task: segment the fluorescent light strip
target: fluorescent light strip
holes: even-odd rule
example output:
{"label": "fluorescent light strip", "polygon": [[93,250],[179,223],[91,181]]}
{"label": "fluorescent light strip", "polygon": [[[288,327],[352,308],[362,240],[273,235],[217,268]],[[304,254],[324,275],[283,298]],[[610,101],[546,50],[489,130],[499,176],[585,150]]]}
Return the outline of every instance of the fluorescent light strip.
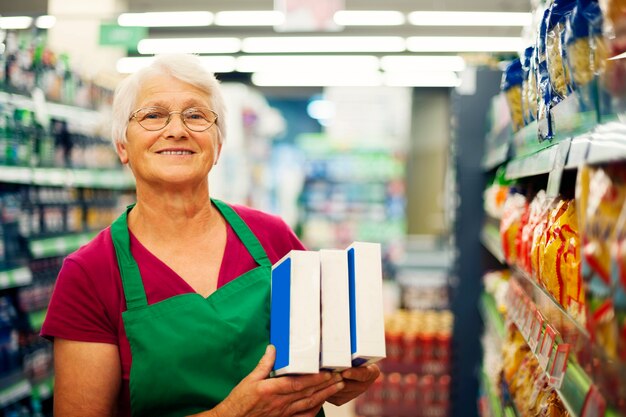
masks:
{"label": "fluorescent light strip", "polygon": [[465,60],[459,56],[383,56],[380,60],[380,68],[386,71],[447,71],[461,71],[465,70],[466,66]]}
{"label": "fluorescent light strip", "polygon": [[123,26],[159,27],[178,27],[209,26],[213,21],[213,13],[205,11],[191,11],[189,12],[159,12],[137,13],[123,13],[118,18],[118,25]]}
{"label": "fluorescent light strip", "polygon": [[[198,58],[202,61],[204,68],[211,72],[218,73],[226,73],[235,71],[236,58],[229,56],[203,56]],[[154,57],[126,57],[118,60],[116,66],[117,72],[126,74],[133,73],[149,65],[154,59]]]}
{"label": "fluorescent light strip", "polygon": [[234,53],[239,52],[241,45],[241,41],[237,38],[168,38],[166,39],[144,39],[138,42],[137,50],[141,54],[180,53]]}
{"label": "fluorescent light strip", "polygon": [[405,71],[401,72],[393,71],[384,73],[384,85],[402,87],[456,87],[460,85],[461,81],[454,71]]}
{"label": "fluorescent light strip", "polygon": [[349,11],[344,10],[334,13],[334,19],[335,23],[342,26],[395,26],[405,24],[405,19],[404,14],[398,11]]}
{"label": "fluorescent light strip", "polygon": [[409,37],[407,40],[407,49],[412,52],[517,52],[523,49],[524,45],[522,38],[518,37]]}
{"label": "fluorescent light strip", "polygon": [[51,28],[55,25],[56,21],[56,17],[51,15],[44,15],[36,18],[35,22],[35,26],[41,29],[47,29]]}
{"label": "fluorescent light strip", "polygon": [[532,22],[532,13],[502,12],[455,12],[433,11],[415,11],[408,14],[409,21],[412,25],[427,26],[522,26],[520,27],[530,26]]}
{"label": "fluorescent light strip", "polygon": [[278,11],[223,11],[216,13],[214,24],[220,26],[270,26],[279,25],[284,23],[285,17],[283,13]]}
{"label": "fluorescent light strip", "polygon": [[375,37],[371,36],[356,37],[345,36],[291,37],[278,36],[276,37],[251,37],[243,39],[242,50],[247,53],[279,53],[300,52],[304,53],[311,52],[400,52],[405,50],[405,41],[402,37],[386,36]]}
{"label": "fluorescent light strip", "polygon": [[300,55],[296,56],[282,55],[246,55],[237,58],[237,71],[242,72],[261,72],[279,70],[282,72],[308,70],[312,68],[337,69],[344,71],[348,69],[356,71],[377,71],[379,68],[379,59],[371,55],[349,55],[343,56],[321,55]]}
{"label": "fluorescent light strip", "polygon": [[251,79],[253,83],[258,86],[282,86],[305,87],[344,86],[379,86],[382,82],[382,75],[378,71],[346,72],[329,72],[331,71],[320,72],[313,69],[307,72],[304,71],[296,73],[292,72],[257,72],[253,73]]}
{"label": "fluorescent light strip", "polygon": [[4,29],[8,30],[15,29],[25,29],[30,27],[32,23],[33,19],[27,16],[13,16],[11,17],[0,17],[0,29]]}

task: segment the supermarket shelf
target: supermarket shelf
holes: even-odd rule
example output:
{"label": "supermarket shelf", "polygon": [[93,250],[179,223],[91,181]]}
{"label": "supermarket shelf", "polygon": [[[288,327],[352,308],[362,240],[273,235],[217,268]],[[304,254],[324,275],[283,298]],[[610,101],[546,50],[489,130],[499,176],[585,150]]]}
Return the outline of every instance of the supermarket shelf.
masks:
{"label": "supermarket shelf", "polygon": [[480,239],[483,245],[500,263],[505,264],[506,262],[502,248],[500,235],[499,231],[495,225],[489,224],[485,224],[482,229]]}
{"label": "supermarket shelf", "polygon": [[491,410],[491,416],[496,417],[505,417],[504,409],[503,408],[500,399],[496,393],[494,388],[485,371],[483,369],[481,372],[481,381],[482,389],[488,401],[490,412]]}
{"label": "supermarket shelf", "polygon": [[0,382],[0,407],[3,407],[21,400],[30,396],[32,388],[30,383],[26,377],[20,372],[1,379]]}
{"label": "supermarket shelf", "polygon": [[494,325],[494,327],[498,335],[503,339],[505,338],[506,334],[505,321],[501,314],[498,310],[495,299],[492,295],[487,293],[482,293],[480,301],[480,309],[484,320],[487,320]]}
{"label": "supermarket shelf", "polygon": [[[100,113],[94,110],[68,105],[51,102],[44,102],[45,110],[50,117],[71,121],[77,120],[82,121],[86,120],[91,121],[97,121],[101,120],[102,116]],[[0,91],[0,103],[9,103],[13,106],[28,109],[32,111],[38,111],[42,109],[40,106],[36,106],[35,101],[30,97],[19,94],[9,93]]]}
{"label": "supermarket shelf", "polygon": [[86,232],[84,233],[74,233],[50,238],[34,239],[29,241],[29,248],[32,255],[35,259],[65,255],[76,250],[91,240],[95,236],[95,232]]}
{"label": "supermarket shelf", "polygon": [[26,267],[19,267],[16,268],[0,271],[0,290],[22,286],[30,284],[32,281],[32,275],[30,269]]}
{"label": "supermarket shelf", "polygon": [[76,187],[114,189],[134,189],[134,179],[131,174],[122,169],[81,169],[59,168],[35,168],[12,166],[0,166],[0,177],[2,182],[20,184],[29,184],[43,186]]}
{"label": "supermarket shelf", "polygon": [[[569,169],[575,169],[583,163],[596,164],[607,163],[626,160],[626,123],[615,121],[596,126],[593,130],[574,137],[571,142],[564,168]],[[559,151],[559,146],[564,140],[549,144],[531,154],[526,154],[510,160],[506,166],[506,178],[511,180],[550,173],[555,166],[555,162]]]}
{"label": "supermarket shelf", "polygon": [[530,155],[520,157],[512,160],[507,164],[505,178],[511,180],[549,173],[553,169],[558,152],[558,144],[554,144],[546,148]]}

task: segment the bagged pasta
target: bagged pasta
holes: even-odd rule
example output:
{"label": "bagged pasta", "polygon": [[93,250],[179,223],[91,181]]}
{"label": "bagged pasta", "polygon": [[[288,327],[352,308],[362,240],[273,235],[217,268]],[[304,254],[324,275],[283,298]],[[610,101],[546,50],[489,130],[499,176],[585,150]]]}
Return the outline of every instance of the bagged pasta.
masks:
{"label": "bagged pasta", "polygon": [[507,66],[503,74],[501,84],[501,89],[505,94],[511,118],[513,132],[516,132],[524,126],[524,121],[522,111],[522,67],[520,59],[516,58]]}
{"label": "bagged pasta", "polygon": [[594,77],[602,71],[606,57],[606,48],[602,33],[602,18],[599,5],[597,0],[578,0],[576,6],[570,15],[567,21],[565,35],[565,41],[567,52],[567,66],[571,75],[572,86],[578,93],[581,111],[588,111],[595,110],[594,100],[597,94],[597,83],[592,83]]}
{"label": "bagged pasta", "polygon": [[528,124],[535,120],[537,111],[537,92],[536,90],[537,86],[535,73],[533,70],[534,66],[531,63],[533,59],[535,47],[531,46],[526,48],[521,59],[522,73],[522,113],[524,125]]}
{"label": "bagged pasta", "polygon": [[580,170],[577,182],[577,198],[580,208],[583,213],[582,228],[582,272],[586,285],[588,313],[588,327],[592,339],[602,346],[610,358],[617,357],[617,328],[613,298],[613,286],[611,258],[611,249],[616,245],[616,227],[626,196],[626,170],[624,166],[614,164],[602,167],[584,167]]}
{"label": "bagged pasta", "polygon": [[544,11],[543,16],[541,20],[537,39],[535,60],[536,59],[535,67],[537,83],[538,101],[537,120],[545,119],[548,115],[548,105],[551,100],[551,96],[549,76],[547,68],[547,58],[546,37],[548,20],[550,13],[550,7]]}
{"label": "bagged pasta", "polygon": [[550,85],[552,92],[550,104],[552,106],[557,104],[570,94],[572,90],[571,83],[571,79],[568,68],[564,63],[566,60],[566,50],[564,46],[565,23],[567,22],[568,18],[576,4],[575,0],[555,0],[551,7],[546,27],[545,43],[546,51],[546,63],[550,81]]}
{"label": "bagged pasta", "polygon": [[[608,57],[616,57],[626,52],[626,0],[605,0],[600,3],[603,17],[603,31],[606,44]],[[601,74],[602,84],[612,97],[611,105],[613,109],[622,119],[626,111],[626,59],[610,59],[605,61],[605,71]]]}

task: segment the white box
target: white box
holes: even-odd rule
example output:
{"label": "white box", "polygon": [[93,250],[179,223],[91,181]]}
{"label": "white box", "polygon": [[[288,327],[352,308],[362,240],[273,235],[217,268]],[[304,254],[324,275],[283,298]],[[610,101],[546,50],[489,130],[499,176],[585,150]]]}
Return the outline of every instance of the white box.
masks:
{"label": "white box", "polygon": [[318,252],[292,250],[279,261],[272,266],[271,293],[270,341],[276,348],[276,359],[274,367],[274,375],[319,373],[320,337],[320,260]]}
{"label": "white box", "polygon": [[355,242],[347,248],[349,277],[351,340],[351,350],[352,366],[359,366],[379,361],[386,357],[382,287],[382,272],[381,247],[379,243]]}
{"label": "white box", "polygon": [[339,371],[351,367],[350,318],[348,272],[348,265],[347,252],[343,250],[323,249],[319,251],[321,270],[321,342],[320,369]]}

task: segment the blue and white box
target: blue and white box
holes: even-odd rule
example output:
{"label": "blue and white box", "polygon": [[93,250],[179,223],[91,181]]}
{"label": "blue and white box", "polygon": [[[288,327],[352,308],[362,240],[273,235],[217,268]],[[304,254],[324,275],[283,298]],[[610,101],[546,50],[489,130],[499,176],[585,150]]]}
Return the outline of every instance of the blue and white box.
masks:
{"label": "blue and white box", "polygon": [[386,357],[383,304],[381,247],[380,243],[354,242],[347,249],[349,284],[350,312],[350,330],[352,366],[360,366],[376,362]]}
{"label": "blue and white box", "polygon": [[319,372],[320,342],[320,257],[318,252],[292,250],[279,261],[272,266],[271,291],[270,341],[276,348],[276,358],[273,371],[276,376],[288,374],[307,374]]}
{"label": "blue and white box", "polygon": [[320,368],[325,370],[338,371],[351,367],[350,322],[349,288],[348,281],[348,262],[346,250],[330,249],[319,250],[321,270],[321,344]]}

